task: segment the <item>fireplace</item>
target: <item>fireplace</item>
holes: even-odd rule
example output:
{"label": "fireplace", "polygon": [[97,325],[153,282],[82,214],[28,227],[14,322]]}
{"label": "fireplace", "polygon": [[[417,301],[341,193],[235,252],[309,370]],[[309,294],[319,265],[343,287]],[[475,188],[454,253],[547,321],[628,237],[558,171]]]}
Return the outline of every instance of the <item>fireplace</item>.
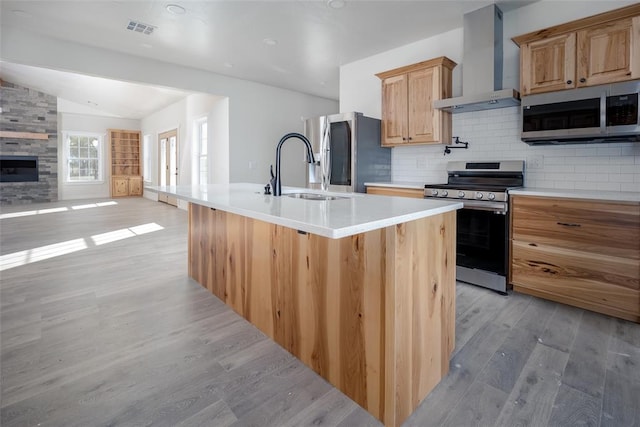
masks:
{"label": "fireplace", "polygon": [[2,155],[0,158],[0,182],[35,182],[39,181],[38,174],[38,156],[12,156]]}

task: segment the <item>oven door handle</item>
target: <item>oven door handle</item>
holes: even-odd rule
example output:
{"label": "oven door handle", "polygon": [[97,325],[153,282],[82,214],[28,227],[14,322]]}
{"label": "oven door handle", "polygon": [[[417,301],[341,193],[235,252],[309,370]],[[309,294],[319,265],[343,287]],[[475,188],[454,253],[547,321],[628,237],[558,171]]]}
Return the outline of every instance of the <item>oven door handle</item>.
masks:
{"label": "oven door handle", "polygon": [[506,214],[508,210],[508,204],[505,202],[493,202],[474,200],[461,200],[463,203],[463,209],[465,209],[491,211],[495,212],[497,214]]}

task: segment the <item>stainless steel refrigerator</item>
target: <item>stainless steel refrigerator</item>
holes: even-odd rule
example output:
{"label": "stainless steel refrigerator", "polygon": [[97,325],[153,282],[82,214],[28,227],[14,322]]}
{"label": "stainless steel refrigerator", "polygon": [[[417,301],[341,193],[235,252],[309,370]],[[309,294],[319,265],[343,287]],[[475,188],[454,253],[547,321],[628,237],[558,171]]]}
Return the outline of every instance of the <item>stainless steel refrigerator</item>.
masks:
{"label": "stainless steel refrigerator", "polygon": [[367,117],[361,113],[351,112],[310,118],[305,121],[304,133],[311,143],[316,163],[309,164],[306,182],[308,188],[332,191],[359,192],[365,192],[364,182],[387,182],[391,180],[391,148],[381,147],[380,134],[381,123],[379,119]]}

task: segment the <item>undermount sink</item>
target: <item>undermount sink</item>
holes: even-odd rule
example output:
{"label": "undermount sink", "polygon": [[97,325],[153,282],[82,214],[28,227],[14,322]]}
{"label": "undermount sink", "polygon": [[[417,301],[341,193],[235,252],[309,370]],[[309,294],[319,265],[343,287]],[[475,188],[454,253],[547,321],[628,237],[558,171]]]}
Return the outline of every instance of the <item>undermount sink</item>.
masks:
{"label": "undermount sink", "polygon": [[313,193],[288,193],[283,195],[288,197],[301,199],[310,200],[324,201],[341,199],[345,199],[348,197],[342,197],[338,196],[328,195]]}

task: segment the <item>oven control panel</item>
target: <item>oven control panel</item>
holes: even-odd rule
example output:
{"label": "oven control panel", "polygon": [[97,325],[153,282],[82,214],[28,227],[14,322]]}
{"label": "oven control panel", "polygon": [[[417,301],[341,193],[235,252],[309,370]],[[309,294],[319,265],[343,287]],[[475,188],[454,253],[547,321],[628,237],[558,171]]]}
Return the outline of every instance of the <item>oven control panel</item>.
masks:
{"label": "oven control panel", "polygon": [[476,191],[468,190],[455,190],[439,188],[425,188],[425,197],[430,198],[444,198],[470,200],[482,200],[500,202],[507,202],[507,192],[501,192]]}

